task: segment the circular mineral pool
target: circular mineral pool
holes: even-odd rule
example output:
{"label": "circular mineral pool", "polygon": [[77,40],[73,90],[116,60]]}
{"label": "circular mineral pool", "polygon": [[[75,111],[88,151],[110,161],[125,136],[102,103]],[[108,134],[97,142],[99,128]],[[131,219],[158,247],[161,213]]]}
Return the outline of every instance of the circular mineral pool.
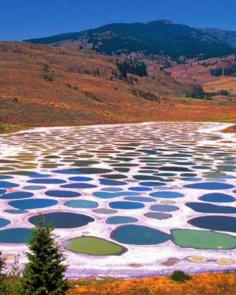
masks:
{"label": "circular mineral pool", "polygon": [[84,182],[85,181],[92,181],[93,179],[94,178],[80,176],[76,176],[74,177],[70,177],[69,180],[72,181]]}
{"label": "circular mineral pool", "polygon": [[127,244],[140,245],[154,245],[159,244],[165,242],[169,239],[169,235],[156,229],[144,226],[134,225],[123,225],[114,230],[111,234],[111,238],[121,243]]}
{"label": "circular mineral pool", "polygon": [[141,186],[154,187],[162,186],[166,185],[166,183],[160,182],[141,182],[139,183]]}
{"label": "circular mineral pool", "polygon": [[182,172],[191,172],[192,170],[188,168],[184,167],[176,166],[163,166],[158,169],[161,171],[167,171]]}
{"label": "circular mineral pool", "polygon": [[192,166],[193,169],[202,170],[209,170],[212,169],[208,166],[205,166],[201,165],[203,166],[199,165]]}
{"label": "circular mineral pool", "polygon": [[192,225],[197,227],[206,229],[222,231],[231,232],[236,232],[236,217],[222,216],[214,215],[210,215],[212,216],[202,216],[194,218],[188,221],[188,223]]}
{"label": "circular mineral pool", "polygon": [[61,179],[49,178],[35,178],[37,179],[28,180],[29,183],[38,184],[61,184],[65,183],[65,181]]}
{"label": "circular mineral pool", "polygon": [[125,216],[113,216],[106,219],[106,221],[107,224],[121,224],[134,223],[138,222],[138,219],[133,217]]}
{"label": "circular mineral pool", "polygon": [[90,160],[79,160],[74,162],[73,166],[82,166],[87,167],[92,165],[99,164],[99,163],[98,161]]}
{"label": "circular mineral pool", "polygon": [[117,202],[113,202],[109,203],[109,206],[114,209],[139,209],[144,207],[145,205],[142,203],[137,202],[121,201],[115,201]]}
{"label": "circular mineral pool", "polygon": [[28,212],[24,210],[12,209],[6,209],[8,210],[4,210],[4,212],[12,214],[23,214]]}
{"label": "circular mineral pool", "polygon": [[211,213],[228,214],[236,214],[236,207],[226,206],[212,204],[208,203],[190,202],[185,204],[187,205],[186,206],[197,212],[204,213]]}
{"label": "circular mineral pool", "polygon": [[37,190],[42,190],[46,188],[45,186],[40,186],[34,185],[36,186],[32,185],[31,186],[27,186],[23,187],[23,189],[32,191]]}
{"label": "circular mineral pool", "polygon": [[20,191],[18,192],[8,193],[4,195],[0,196],[1,199],[20,199],[29,198],[33,196],[33,193]]}
{"label": "circular mineral pool", "polygon": [[0,178],[0,180],[4,180],[13,179],[13,177],[11,176],[5,175],[1,175]]}
{"label": "circular mineral pool", "polygon": [[104,215],[114,214],[118,212],[115,210],[104,208],[96,208],[98,209],[94,209],[93,212],[97,214],[106,214]]}
{"label": "circular mineral pool", "polygon": [[136,196],[132,197],[133,196],[129,197],[125,197],[124,199],[128,201],[143,202],[156,202],[156,199],[151,198],[147,197],[143,197],[139,196],[135,197]]}
{"label": "circular mineral pool", "polygon": [[[94,221],[94,219],[88,216],[81,214],[72,213],[66,212],[53,212],[51,213],[42,214],[41,217],[45,220],[46,224],[51,224],[53,227],[58,228],[74,228],[83,226],[88,224],[89,223]],[[29,218],[29,222],[35,225],[38,223],[39,217],[38,215]]]}
{"label": "circular mineral pool", "polygon": [[67,169],[57,170],[53,171],[53,172],[61,174],[77,175],[84,174],[101,174],[111,172],[113,171],[109,169],[97,168],[76,168],[74,169]]}
{"label": "circular mineral pool", "polygon": [[0,181],[0,188],[14,188],[20,186],[18,184],[10,182],[4,181]]}
{"label": "circular mineral pool", "polygon": [[221,193],[208,193],[210,194],[205,194],[200,197],[199,200],[207,202],[214,202],[218,203],[223,202],[232,202],[236,201],[236,199],[232,196],[227,194]]}
{"label": "circular mineral pool", "polygon": [[20,244],[28,243],[32,236],[32,229],[26,228],[10,228],[12,229],[1,230],[0,233],[0,243],[3,243]]}
{"label": "circular mineral pool", "polygon": [[179,246],[184,248],[207,249],[216,249],[220,250],[223,249],[227,249],[227,250],[236,248],[236,237],[231,236],[227,234],[214,232],[212,231],[193,230],[189,229],[176,229],[172,230],[172,238],[173,242]]}
{"label": "circular mineral pool", "polygon": [[140,192],[151,191],[152,189],[148,187],[144,187],[138,186],[136,187],[129,187],[129,190],[134,191]]}
{"label": "circular mineral pool", "polygon": [[127,251],[127,249],[122,246],[110,241],[101,238],[89,236],[84,236],[70,240],[65,243],[65,248],[72,251],[76,253],[90,255],[97,256],[120,255]]}
{"label": "circular mineral pool", "polygon": [[163,177],[171,177],[176,176],[176,173],[171,173],[165,172],[167,173],[161,173],[157,174],[158,176]]}
{"label": "circular mineral pool", "polygon": [[70,200],[72,201],[68,201],[64,203],[64,205],[72,208],[96,208],[100,205],[96,202],[87,200]]}
{"label": "circular mineral pool", "polygon": [[6,190],[0,189],[0,196],[6,193]]}
{"label": "circular mineral pool", "polygon": [[92,184],[86,183],[82,183],[76,182],[78,183],[74,183],[66,184],[61,186],[62,188],[75,189],[87,189],[96,188],[97,186]]}
{"label": "circular mineral pool", "polygon": [[170,199],[175,198],[179,198],[184,197],[184,194],[178,192],[166,191],[162,191],[158,192],[154,192],[149,195],[153,197],[164,198]]}
{"label": "circular mineral pool", "polygon": [[106,192],[101,191],[97,192],[94,192],[93,195],[98,198],[104,199],[108,199],[113,198],[120,196],[119,192]]}
{"label": "circular mineral pool", "polygon": [[26,176],[28,176],[32,178],[45,178],[50,177],[50,174],[45,174],[34,172],[28,172],[30,173]]}
{"label": "circular mineral pool", "polygon": [[106,188],[102,188],[101,191],[114,192],[118,192],[124,190],[122,188],[118,187],[104,187]]}
{"label": "circular mineral pool", "polygon": [[137,196],[138,194],[139,193],[131,192],[124,192],[126,191],[119,192],[121,191],[117,192],[112,192],[98,191],[100,192],[95,192],[92,194],[96,197],[104,199],[107,199],[119,197],[133,196]]}
{"label": "circular mineral pool", "polygon": [[45,193],[47,196],[61,198],[67,198],[80,197],[81,195],[80,193],[72,191],[64,190],[50,190]]}
{"label": "circular mineral pool", "polygon": [[2,218],[0,218],[0,228],[4,227],[9,224],[10,224],[10,221],[6,219]]}
{"label": "circular mineral pool", "polygon": [[101,185],[114,186],[120,186],[125,185],[128,183],[121,181],[106,179],[100,179],[99,181]]}
{"label": "circular mineral pool", "polygon": [[134,175],[133,178],[137,180],[141,180],[146,181],[147,179],[147,181],[162,180],[162,178],[160,177],[149,175]]}
{"label": "circular mineral pool", "polygon": [[150,208],[150,210],[154,211],[165,212],[171,212],[179,210],[179,208],[175,206],[169,205],[162,205],[156,204],[158,205],[152,205]]}
{"label": "circular mineral pool", "polygon": [[128,177],[126,175],[120,174],[106,174],[104,175],[100,175],[103,177],[107,179],[111,179],[116,180],[121,179],[125,179]]}
{"label": "circular mineral pool", "polygon": [[181,173],[181,175],[179,176],[187,178],[189,177],[192,178],[197,176],[197,174],[195,173]]}
{"label": "circular mineral pool", "polygon": [[34,199],[34,198],[32,199],[18,200],[9,202],[9,205],[16,208],[21,210],[25,210],[41,208],[45,208],[53,206],[57,204],[58,202],[54,200],[50,199]]}
{"label": "circular mineral pool", "polygon": [[234,187],[233,185],[227,183],[213,182],[205,182],[201,183],[196,183],[183,186],[187,188],[198,189],[213,190],[217,190],[230,189]]}
{"label": "circular mineral pool", "polygon": [[162,220],[168,219],[172,217],[172,215],[170,214],[159,212],[148,212],[144,214],[145,217],[153,219]]}

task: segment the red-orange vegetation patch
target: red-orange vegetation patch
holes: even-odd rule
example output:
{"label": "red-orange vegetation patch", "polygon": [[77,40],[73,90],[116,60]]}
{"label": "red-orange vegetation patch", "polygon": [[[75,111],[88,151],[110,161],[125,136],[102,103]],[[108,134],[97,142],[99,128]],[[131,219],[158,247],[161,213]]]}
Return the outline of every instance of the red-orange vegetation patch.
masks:
{"label": "red-orange vegetation patch", "polygon": [[130,295],[142,295],[146,294],[153,295],[173,295],[171,294],[180,295],[221,295],[232,295],[236,294],[236,275],[232,273],[215,273],[210,274],[206,274],[194,275],[191,280],[184,283],[177,283],[166,277],[147,278],[124,280],[79,280],[76,286],[70,289],[67,295],[92,295],[90,294],[97,295],[123,295],[121,294]]}
{"label": "red-orange vegetation patch", "polygon": [[180,83],[170,76],[166,75],[157,69],[156,76],[138,77],[132,82],[112,78],[112,72],[116,67],[115,58],[97,54],[93,52],[73,49],[55,48],[49,46],[35,45],[24,43],[0,43],[0,123],[22,124],[29,126],[43,126],[95,124],[125,123],[149,121],[219,121],[236,122],[236,101],[208,101],[185,99],[169,99],[174,96],[183,97],[187,86]]}

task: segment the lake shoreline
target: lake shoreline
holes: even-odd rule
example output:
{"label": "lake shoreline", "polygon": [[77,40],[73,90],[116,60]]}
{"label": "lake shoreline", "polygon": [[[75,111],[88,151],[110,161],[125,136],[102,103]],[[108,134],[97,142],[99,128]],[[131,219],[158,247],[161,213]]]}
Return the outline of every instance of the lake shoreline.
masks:
{"label": "lake shoreline", "polygon": [[47,126],[31,125],[29,126],[21,124],[21,125],[16,124],[0,123],[0,136],[6,134],[16,133],[26,131],[26,132],[37,129],[39,130],[55,128],[56,129],[63,128],[69,128],[97,126],[108,126],[131,125],[140,124],[161,123],[165,123],[169,124],[178,123],[184,123],[188,124],[195,123],[200,123],[198,124],[207,123],[211,124],[214,123],[225,124],[229,125],[225,128],[220,128],[217,131],[225,133],[235,133],[236,131],[236,126],[234,120],[231,121],[233,122],[227,121],[187,121],[189,120],[183,121],[179,120],[169,121],[157,120],[155,121],[142,121],[122,122],[100,123],[96,123],[96,122],[84,124],[72,125],[53,125]]}

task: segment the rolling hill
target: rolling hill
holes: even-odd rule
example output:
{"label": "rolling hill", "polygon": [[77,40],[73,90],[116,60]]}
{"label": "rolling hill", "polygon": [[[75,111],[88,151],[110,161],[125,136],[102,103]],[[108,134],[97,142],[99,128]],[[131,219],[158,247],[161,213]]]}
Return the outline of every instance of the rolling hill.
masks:
{"label": "rolling hill", "polygon": [[172,76],[179,81],[186,82],[194,82],[201,84],[207,92],[215,92],[225,90],[235,95],[236,95],[236,55],[231,55],[226,57],[220,58],[212,58],[204,60],[189,60],[188,63],[182,64],[176,64],[166,69]]}
{"label": "rolling hill", "polygon": [[63,48],[20,42],[1,42],[0,47],[0,123],[22,124],[28,126],[43,126],[95,124],[153,121],[208,121],[235,121],[235,102],[226,102],[209,101],[186,98],[187,93],[194,86],[187,82],[180,82],[165,72],[158,69],[153,70],[151,65],[147,67],[148,76],[140,76],[128,74],[126,79],[114,75],[117,70],[117,57],[106,56],[87,50],[80,50],[72,48]]}
{"label": "rolling hill", "polygon": [[74,33],[63,34],[44,38],[27,40],[28,42],[40,44],[49,44],[57,46],[64,46],[69,45],[78,48],[89,48],[105,54],[123,54],[138,53],[146,56],[161,55],[167,55],[176,60],[182,56],[189,58],[206,58],[223,56],[235,53],[236,49],[222,38],[221,39],[211,32],[206,31],[179,24],[175,24],[165,20],[160,20],[146,23],[116,24],[109,24],[95,29]]}

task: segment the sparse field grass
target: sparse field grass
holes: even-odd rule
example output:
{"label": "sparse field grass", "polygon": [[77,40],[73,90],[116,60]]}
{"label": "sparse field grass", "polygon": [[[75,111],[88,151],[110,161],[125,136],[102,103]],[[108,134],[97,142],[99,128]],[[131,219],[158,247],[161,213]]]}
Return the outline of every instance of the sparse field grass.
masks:
{"label": "sparse field grass", "polygon": [[23,130],[24,129],[26,129],[26,126],[22,125],[14,124],[4,124],[0,123],[0,134],[3,133],[11,133]]}
{"label": "sparse field grass", "polygon": [[215,81],[211,81],[204,84],[204,89],[209,92],[215,92],[221,90],[226,90],[232,93],[236,94],[236,77],[221,77],[221,78]]}
{"label": "sparse field grass", "polygon": [[232,295],[236,294],[236,275],[233,273],[219,273],[215,274],[207,274],[193,275],[191,279],[181,283],[176,282],[167,277],[145,278],[125,280],[105,279],[92,279],[88,280],[82,279],[75,282],[73,287],[68,291],[67,295],[81,295],[79,294],[88,295],[134,295],[173,295],[171,294],[180,295]]}
{"label": "sparse field grass", "polygon": [[[236,273],[207,273],[205,274],[200,274],[192,275],[190,279],[183,282],[177,282],[174,280],[165,276],[161,277],[130,279],[97,278],[85,279],[79,279],[76,281],[69,281],[70,288],[66,294],[67,295],[174,295],[236,295]],[[20,294],[19,291],[21,287],[19,279],[9,279],[4,283],[6,283],[10,291],[9,295],[15,295]]]}

